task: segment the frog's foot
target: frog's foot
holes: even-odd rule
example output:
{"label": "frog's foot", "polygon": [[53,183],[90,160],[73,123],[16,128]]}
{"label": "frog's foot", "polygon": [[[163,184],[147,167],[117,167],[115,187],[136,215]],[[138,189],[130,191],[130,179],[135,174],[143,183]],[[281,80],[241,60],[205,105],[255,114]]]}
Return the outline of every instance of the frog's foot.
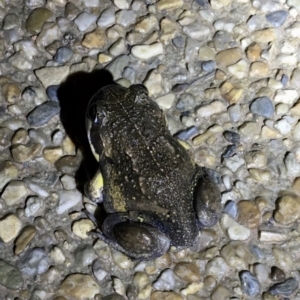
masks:
{"label": "frog's foot", "polygon": [[213,171],[205,168],[198,167],[196,168],[195,183],[195,188],[194,197],[195,201],[194,206],[199,226],[202,227],[211,227],[215,225],[218,221],[220,217],[222,212],[221,197],[221,193],[216,179],[213,175]]}
{"label": "frog's foot", "polygon": [[84,188],[84,192],[87,198],[96,203],[102,203],[103,201],[103,177],[100,170],[98,170],[94,176],[90,181],[85,184]]}
{"label": "frog's foot", "polygon": [[159,229],[151,224],[140,222],[131,221],[128,213],[118,213],[109,215],[105,220],[102,227],[104,233],[96,236],[116,249],[135,259],[152,259],[160,256],[167,252],[170,246],[170,240],[168,236]]}

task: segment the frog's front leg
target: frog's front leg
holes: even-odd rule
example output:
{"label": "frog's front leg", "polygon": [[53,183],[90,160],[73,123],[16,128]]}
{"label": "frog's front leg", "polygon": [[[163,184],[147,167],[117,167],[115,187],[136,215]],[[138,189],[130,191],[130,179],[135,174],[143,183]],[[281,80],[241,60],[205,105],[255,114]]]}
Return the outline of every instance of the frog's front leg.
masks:
{"label": "frog's front leg", "polygon": [[87,198],[96,203],[102,203],[103,201],[103,185],[104,185],[103,181],[103,177],[101,172],[99,168],[98,168],[97,172],[91,180],[85,184],[84,189],[85,194]]}
{"label": "frog's front leg", "polygon": [[196,173],[194,178],[195,182],[194,199],[194,206],[199,226],[202,227],[211,227],[215,225],[218,221],[220,217],[222,212],[221,197],[221,193],[215,179],[214,179],[210,170],[202,167],[196,167]]}

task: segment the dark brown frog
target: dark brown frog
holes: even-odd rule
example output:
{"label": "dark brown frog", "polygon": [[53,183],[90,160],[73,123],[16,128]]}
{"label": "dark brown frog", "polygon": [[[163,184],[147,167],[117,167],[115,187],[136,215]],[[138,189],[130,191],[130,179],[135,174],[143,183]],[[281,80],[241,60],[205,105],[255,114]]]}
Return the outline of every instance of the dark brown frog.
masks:
{"label": "dark brown frog", "polygon": [[[200,228],[213,226],[218,220],[221,212],[220,193],[217,185],[209,175],[206,169],[195,166],[188,153],[181,143],[172,136],[166,127],[164,114],[156,103],[149,98],[147,89],[142,85],[133,85],[127,88],[117,85],[111,85],[105,87],[95,94],[89,105],[87,113],[87,124],[88,136],[92,150],[99,163],[99,171],[86,188],[87,197],[96,201],[103,200],[104,209],[108,214],[98,235],[101,239],[116,249],[134,258],[143,259],[155,258],[165,253],[171,245],[178,247],[186,247],[194,244]],[[103,181],[103,194],[101,191]]]}

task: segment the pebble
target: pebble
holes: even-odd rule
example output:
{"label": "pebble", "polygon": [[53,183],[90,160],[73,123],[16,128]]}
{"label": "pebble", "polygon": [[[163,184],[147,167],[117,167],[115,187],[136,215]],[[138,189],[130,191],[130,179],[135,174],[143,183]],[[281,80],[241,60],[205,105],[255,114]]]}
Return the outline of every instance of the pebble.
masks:
{"label": "pebble", "polygon": [[200,106],[200,108],[198,108],[196,112],[198,117],[203,118],[208,118],[213,115],[216,114],[226,111],[227,109],[226,105],[221,101],[216,100],[207,105]]}
{"label": "pebble", "polygon": [[266,169],[264,170],[256,168],[252,168],[248,169],[249,173],[253,179],[259,182],[265,183],[269,183],[271,181],[272,177],[272,173],[268,170]]}
{"label": "pebble", "polygon": [[37,231],[35,227],[31,225],[24,227],[19,235],[15,241],[15,245],[14,252],[17,256],[18,255],[24,251],[30,244],[36,235]]}
{"label": "pebble", "polygon": [[104,270],[102,264],[99,260],[95,260],[92,266],[93,273],[97,281],[101,282],[107,277],[108,273],[105,269]]}
{"label": "pebble", "polygon": [[156,7],[158,11],[168,10],[172,10],[177,9],[182,7],[184,3],[183,0],[158,0],[160,1],[156,2]]}
{"label": "pebble", "polygon": [[118,251],[115,251],[112,256],[113,260],[116,264],[118,266],[122,269],[125,270],[129,269],[133,267],[133,263],[131,259],[129,257],[122,253]]}
{"label": "pebble", "polygon": [[3,94],[7,102],[12,103],[14,103],[20,100],[21,95],[21,91],[18,85],[14,83],[7,83],[2,86],[3,92]]}
{"label": "pebble", "polygon": [[231,218],[226,214],[223,214],[223,215],[220,220],[220,224],[222,229],[227,233],[228,237],[232,240],[245,240],[249,238],[251,233],[249,229],[241,225]]}
{"label": "pebble", "polygon": [[277,282],[281,282],[285,280],[286,279],[284,271],[279,268],[275,266],[274,265],[271,269],[270,279],[273,281]]}
{"label": "pebble", "polygon": [[122,10],[118,12],[117,12],[115,16],[116,18],[116,23],[122,25],[123,27],[127,27],[135,23],[136,21],[136,12],[133,10]]}
{"label": "pebble", "polygon": [[49,192],[40,186],[39,184],[28,178],[25,178],[23,179],[29,189],[37,195],[41,197],[42,198],[48,197],[49,196]]}
{"label": "pebble", "polygon": [[287,194],[277,199],[276,203],[276,207],[277,207],[274,213],[274,218],[279,224],[286,225],[291,224],[297,221],[300,217],[300,198],[299,196]]}
{"label": "pebble", "polygon": [[58,67],[49,67],[41,68],[37,70],[35,70],[35,74],[37,77],[41,82],[45,88],[52,85],[58,85],[63,81],[64,81],[69,74],[70,68],[69,66],[62,66]]}
{"label": "pebble", "polygon": [[300,169],[300,165],[296,158],[295,154],[290,152],[285,156],[284,161],[285,165],[289,176],[294,177],[296,177],[298,174],[299,176]]}
{"label": "pebble", "polygon": [[186,262],[180,262],[175,265],[174,270],[175,275],[176,275],[182,280],[189,283],[200,281],[200,274],[199,269],[195,264]]}
{"label": "pebble", "polygon": [[[232,293],[225,287],[221,285],[218,285],[211,295],[211,299],[214,300],[223,300],[230,299],[230,298],[232,295]],[[210,2],[213,3],[213,2],[214,1]]]}
{"label": "pebble", "polygon": [[148,60],[149,59],[157,56],[164,53],[163,45],[160,43],[158,42],[151,45],[137,45],[132,47],[131,52],[136,58],[144,60]]}
{"label": "pebble", "polygon": [[86,34],[83,39],[81,43],[82,45],[83,46],[89,49],[98,48],[96,49],[100,48],[101,49],[106,43],[106,37],[105,32],[102,28],[98,28],[93,31]]}
{"label": "pebble", "polygon": [[112,74],[113,74],[115,80],[116,80],[122,77],[122,75],[124,68],[128,66],[129,62],[129,57],[126,55],[120,55],[120,56],[116,58],[104,68]]}
{"label": "pebble", "polygon": [[227,201],[224,207],[224,213],[226,213],[228,215],[233,219],[235,219],[237,217],[238,213],[238,208],[237,204],[233,201],[229,200],[230,201]]}
{"label": "pebble", "polygon": [[12,145],[17,144],[27,144],[29,141],[29,137],[27,131],[24,129],[22,128],[16,131],[11,139],[11,143]]}
{"label": "pebble", "polygon": [[241,166],[245,165],[245,160],[240,157],[237,154],[233,155],[234,156],[224,158],[224,165],[228,168],[233,172],[236,172]]}
{"label": "pebble", "polygon": [[245,294],[250,297],[256,297],[260,292],[260,284],[255,276],[255,275],[248,271],[244,271],[239,274],[242,288]]}
{"label": "pebble", "polygon": [[43,155],[46,160],[52,163],[54,163],[60,158],[63,156],[63,152],[62,148],[58,146],[59,147],[54,147],[48,148],[48,147],[43,149]]}
{"label": "pebble", "polygon": [[20,71],[27,71],[32,69],[33,63],[20,53],[16,53],[12,55],[8,60],[14,68]]}
{"label": "pebble", "polygon": [[21,145],[16,145],[12,146],[11,150],[12,156],[15,162],[20,163],[31,161],[40,155],[42,147],[40,144],[32,143],[33,144]]}
{"label": "pebble", "polygon": [[261,62],[257,61],[259,62],[253,62],[250,67],[250,71],[249,73],[250,77],[266,77],[268,74],[269,70],[268,66],[265,62]]}
{"label": "pebble", "polygon": [[206,268],[206,270],[207,274],[211,275],[216,279],[220,281],[221,280],[228,275],[230,271],[230,267],[228,265],[222,257],[215,257],[207,263]]}
{"label": "pebble", "polygon": [[280,27],[284,24],[287,19],[288,15],[288,12],[284,10],[277,10],[279,11],[274,11],[266,15],[266,20],[270,23],[275,27]]}
{"label": "pebble", "polygon": [[72,49],[68,46],[63,46],[58,49],[54,57],[54,61],[55,61],[60,64],[63,64],[70,61],[72,59],[73,53]]}
{"label": "pebble", "polygon": [[48,101],[37,107],[36,108],[28,114],[27,119],[28,123],[32,126],[42,126],[49,122],[52,118],[60,112],[60,106],[58,102]]}
{"label": "pebble", "polygon": [[101,14],[97,22],[97,24],[99,27],[106,28],[112,26],[114,23],[115,25],[115,9],[112,7],[108,7],[110,8],[105,9]]}
{"label": "pebble", "polygon": [[82,199],[82,194],[76,190],[69,190],[65,191],[60,191],[59,194],[59,202],[58,206],[56,210],[57,214],[62,214],[69,210],[71,208],[75,206],[80,203],[81,203]]}
{"label": "pebble", "polygon": [[289,296],[293,294],[299,287],[299,284],[296,278],[292,277],[291,277],[280,283],[275,284],[272,286],[270,288],[268,292],[272,295],[276,295]]}
{"label": "pebble", "polygon": [[197,22],[190,24],[183,27],[183,32],[188,36],[194,39],[198,40],[202,39],[208,35],[210,34],[210,29],[202,24]]}
{"label": "pebble", "polygon": [[22,181],[12,180],[14,181],[10,181],[8,185],[5,187],[4,191],[1,196],[1,198],[5,201],[6,205],[10,206],[15,204],[21,201],[23,197],[24,197],[27,195],[28,191],[23,181]]}
{"label": "pebble", "polygon": [[239,61],[238,62],[227,67],[227,69],[229,72],[231,74],[236,77],[240,79],[245,78],[248,74],[248,63],[244,60],[243,59]]}
{"label": "pebble", "polygon": [[290,271],[294,269],[294,264],[292,256],[292,254],[291,254],[280,247],[276,246],[275,245],[272,249],[272,253],[275,259],[276,263],[277,266],[285,271]]}
{"label": "pebble", "polygon": [[163,271],[155,282],[154,281],[153,287],[157,290],[166,291],[173,290],[175,287],[175,280],[173,271],[171,269],[167,269]]}
{"label": "pebble", "polygon": [[49,266],[49,259],[44,249],[40,248],[35,248],[27,251],[22,257],[19,261],[19,268],[21,272],[29,276],[33,276],[42,274],[46,272],[48,270]]}
{"label": "pebble", "polygon": [[253,262],[253,256],[247,246],[247,245],[241,242],[231,242],[222,248],[220,253],[221,255],[229,266],[237,270],[247,270],[250,263]]}
{"label": "pebble", "polygon": [[167,94],[165,95],[160,97],[155,100],[158,105],[159,105],[161,109],[170,109],[173,105],[175,101],[176,98],[174,94]]}
{"label": "pebble", "polygon": [[[232,49],[228,49],[218,52],[220,53],[217,53],[215,58],[217,65],[218,65],[222,68],[224,68],[230,65],[232,65],[236,63],[240,60],[242,59],[243,53],[241,49],[237,48],[230,48]],[[244,65],[244,63],[241,64]]]}
{"label": "pebble", "polygon": [[9,214],[0,219],[0,237],[4,243],[8,243],[14,239],[16,238],[16,237],[19,233],[22,227],[22,223],[19,218],[18,218],[13,214]]}
{"label": "pebble", "polygon": [[0,143],[1,149],[2,149],[6,148],[10,146],[10,141],[12,137],[13,133],[13,131],[8,128],[2,127],[4,128],[0,128]]}
{"label": "pebble", "polygon": [[44,24],[52,18],[53,14],[53,12],[48,9],[43,7],[39,7],[31,11],[26,21],[25,27],[28,32],[32,34],[38,34],[41,30]]}
{"label": "pebble", "polygon": [[36,214],[40,209],[43,205],[43,203],[41,199],[37,197],[29,197],[26,202],[25,212],[25,216],[27,217],[31,217],[36,215]]}
{"label": "pebble", "polygon": [[87,30],[97,19],[97,16],[94,15],[90,13],[85,11],[86,12],[82,12],[79,16],[78,15],[74,21],[75,24],[81,32],[83,32]]}
{"label": "pebble", "polygon": [[250,229],[254,229],[258,227],[260,223],[261,216],[259,208],[255,202],[244,200],[243,200],[238,203],[238,222]]}
{"label": "pebble", "polygon": [[9,264],[5,261],[4,260],[0,260],[0,284],[8,289],[14,290],[18,290],[22,288],[23,283],[23,279],[21,274],[19,270],[15,267]]}
{"label": "pebble", "polygon": [[68,276],[67,276],[62,283],[59,288],[57,294],[65,297],[69,297],[79,299],[79,300],[90,299],[95,298],[96,294],[100,293],[100,288],[98,284],[91,276],[83,274],[72,274]]}
{"label": "pebble", "polygon": [[[158,94],[162,93],[163,89],[162,83],[163,79],[160,73],[156,70],[153,70],[149,72],[146,79],[143,83],[146,87],[148,90],[150,96],[154,96]],[[172,95],[171,97],[173,97]]]}
{"label": "pebble", "polygon": [[151,294],[151,300],[183,300],[182,296],[174,292],[168,292],[156,291]]}
{"label": "pebble", "polygon": [[[79,220],[74,222],[72,226],[72,232],[77,236],[82,239],[86,239],[89,238],[89,237],[88,233],[94,229],[95,229],[95,226],[91,220],[87,219],[81,219]],[[65,193],[69,192],[70,191],[65,191]]]}
{"label": "pebble", "polygon": [[[0,163],[0,189],[2,190],[5,185],[14,179],[15,179],[18,177],[18,173],[19,173],[17,168],[12,162],[8,161],[2,161],[4,162]],[[13,188],[12,188],[8,195],[12,195]],[[19,196],[15,196],[18,197],[14,199],[18,199],[20,198],[20,194]],[[4,193],[3,192],[1,196],[4,200],[3,195]],[[22,191],[21,195],[23,193]],[[20,200],[15,200],[18,201]]]}
{"label": "pebble", "polygon": [[218,133],[223,131],[223,128],[220,126],[218,125],[214,125],[208,129],[205,133],[199,135],[194,138],[193,139],[193,145],[197,146],[201,144],[206,141],[206,140],[210,138]]}
{"label": "pebble", "polygon": [[268,118],[271,118],[274,114],[274,107],[272,101],[267,97],[259,97],[252,102],[250,106],[250,111],[255,114]]}

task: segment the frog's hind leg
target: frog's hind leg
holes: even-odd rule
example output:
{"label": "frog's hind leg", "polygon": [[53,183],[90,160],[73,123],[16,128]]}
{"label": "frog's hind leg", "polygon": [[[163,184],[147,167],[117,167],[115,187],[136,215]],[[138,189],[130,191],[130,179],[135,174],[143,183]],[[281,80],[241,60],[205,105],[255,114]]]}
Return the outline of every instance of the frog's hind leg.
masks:
{"label": "frog's hind leg", "polygon": [[170,246],[170,238],[158,228],[155,223],[152,224],[146,223],[144,218],[141,218],[140,221],[132,221],[131,213],[115,213],[107,216],[102,226],[103,233],[96,235],[101,239],[116,249],[126,254],[132,258],[145,260],[156,258],[167,252]]}
{"label": "frog's hind leg", "polygon": [[214,171],[206,168],[197,166],[196,169],[195,175],[193,180],[195,188],[194,193],[194,206],[199,226],[202,227],[211,227],[215,225],[218,221],[220,217],[222,212],[221,197],[221,193],[218,184],[217,179],[214,175]]}

